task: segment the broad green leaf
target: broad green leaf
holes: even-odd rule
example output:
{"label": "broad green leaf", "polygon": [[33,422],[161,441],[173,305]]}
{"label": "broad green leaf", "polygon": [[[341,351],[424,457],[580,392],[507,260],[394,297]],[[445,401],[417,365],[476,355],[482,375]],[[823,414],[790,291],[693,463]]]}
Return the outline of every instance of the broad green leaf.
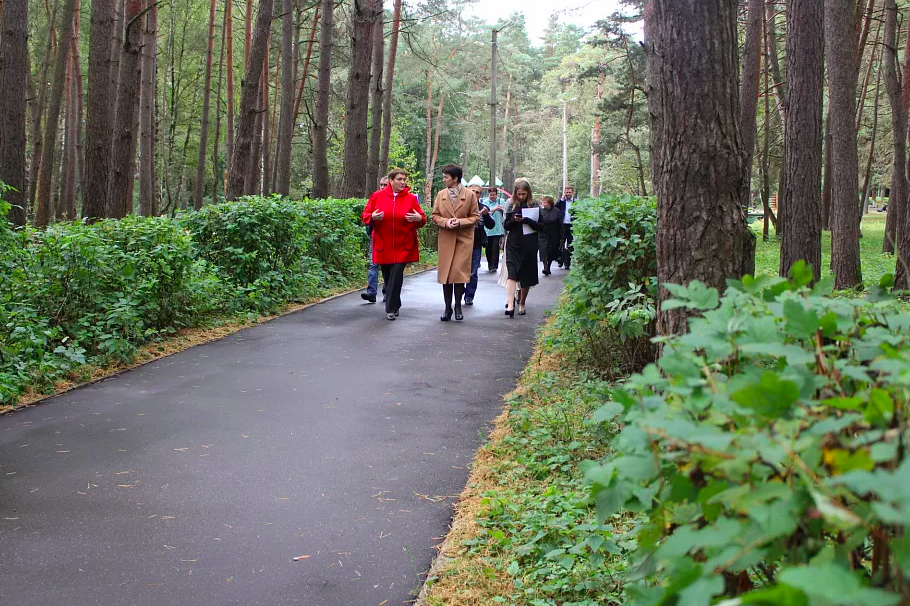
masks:
{"label": "broad green leaf", "polygon": [[592,420],[596,423],[602,423],[611,421],[618,415],[624,411],[624,407],[620,404],[616,402],[608,402],[596,411],[593,413]]}
{"label": "broad green leaf", "polygon": [[810,598],[817,598],[839,606],[891,606],[900,603],[900,596],[877,589],[868,588],[863,585],[857,573],[833,563],[825,563],[788,568],[779,573],[778,581],[802,591]]}
{"label": "broad green leaf", "polygon": [[730,396],[738,404],[751,409],[761,416],[766,417],[779,417],[788,412],[799,397],[799,387],[790,381],[782,380],[773,372],[764,372],[759,383],[746,384]]}
{"label": "broad green leaf", "polygon": [[815,335],[819,327],[819,319],[816,313],[812,309],[808,309],[800,302],[791,299],[784,301],[783,306],[787,327],[794,336],[801,338],[809,338]]}

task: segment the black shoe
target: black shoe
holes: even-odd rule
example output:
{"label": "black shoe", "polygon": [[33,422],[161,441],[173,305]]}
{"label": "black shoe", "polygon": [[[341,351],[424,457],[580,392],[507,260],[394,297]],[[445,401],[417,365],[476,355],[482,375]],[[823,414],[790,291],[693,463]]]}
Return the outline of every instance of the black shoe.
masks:
{"label": "black shoe", "polygon": [[396,318],[396,314],[392,313],[387,313],[387,319],[391,321],[394,321]]}
{"label": "black shoe", "polygon": [[469,306],[473,306],[473,299],[465,299],[464,304],[464,305]]}
{"label": "black shoe", "polygon": [[508,308],[505,312],[505,316],[507,316],[511,318],[514,318],[515,311],[514,308],[510,310]]}
{"label": "black shoe", "polygon": [[399,316],[400,310],[396,310],[394,313],[394,314],[396,317]]}
{"label": "black shoe", "polygon": [[444,314],[440,317],[440,321],[447,322],[451,319],[453,312],[451,308],[446,308]]}
{"label": "black shoe", "polygon": [[365,292],[360,294],[362,299],[371,303],[376,303],[376,295]]}
{"label": "black shoe", "polygon": [[544,269],[542,273],[544,274],[542,275],[551,275],[551,271],[548,269]]}
{"label": "black shoe", "polygon": [[458,321],[462,321],[464,318],[461,307],[461,305],[456,304],[455,309],[455,320]]}

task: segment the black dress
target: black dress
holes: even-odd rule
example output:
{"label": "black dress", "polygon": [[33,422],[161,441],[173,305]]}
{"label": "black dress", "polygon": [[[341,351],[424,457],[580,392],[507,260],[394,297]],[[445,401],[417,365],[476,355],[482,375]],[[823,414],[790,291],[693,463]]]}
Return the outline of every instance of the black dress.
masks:
{"label": "black dress", "polygon": [[549,209],[540,208],[540,216],[541,230],[539,234],[539,246],[541,262],[546,266],[559,258],[564,212],[559,208],[554,206]]}
{"label": "black dress", "polygon": [[[534,286],[539,284],[537,259],[539,243],[538,236],[539,224],[535,221],[527,220],[523,223],[514,220],[514,209],[505,215],[504,228],[507,234],[506,247],[506,267],[509,279],[519,282],[522,288]],[[523,234],[522,225],[527,225],[536,231],[529,234]],[[520,208],[528,208],[524,204]]]}

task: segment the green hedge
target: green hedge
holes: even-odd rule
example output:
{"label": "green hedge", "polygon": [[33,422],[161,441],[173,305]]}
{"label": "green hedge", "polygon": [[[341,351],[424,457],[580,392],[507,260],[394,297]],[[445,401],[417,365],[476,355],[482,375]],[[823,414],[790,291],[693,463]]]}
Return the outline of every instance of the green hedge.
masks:
{"label": "green hedge", "polygon": [[558,327],[550,343],[584,365],[600,368],[605,374],[619,376],[638,369],[653,358],[654,351],[649,341],[654,329],[657,263],[656,254],[656,202],[654,198],[609,195],[600,198],[579,200],[573,207],[574,252],[572,270],[567,281],[566,296],[557,318]]}
{"label": "green hedge", "polygon": [[[203,325],[218,317],[271,312],[287,302],[309,299],[333,288],[358,284],[364,282],[368,241],[360,218],[364,200],[310,200],[298,202],[269,198],[247,198],[237,202],[206,206],[202,211],[182,213],[175,218],[131,216],[122,220],[106,220],[90,225],[78,222],[55,224],[45,230],[11,230],[4,219],[0,225],[0,403],[13,403],[27,385],[41,390],[87,363],[103,364],[113,360],[131,361],[140,346],[186,327]],[[0,217],[5,217],[10,207],[0,200]]]}

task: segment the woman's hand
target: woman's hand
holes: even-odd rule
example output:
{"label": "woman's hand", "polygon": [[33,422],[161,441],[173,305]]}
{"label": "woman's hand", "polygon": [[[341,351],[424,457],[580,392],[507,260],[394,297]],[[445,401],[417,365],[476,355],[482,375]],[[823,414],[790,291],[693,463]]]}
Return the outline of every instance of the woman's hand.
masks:
{"label": "woman's hand", "polygon": [[381,210],[377,210],[372,213],[371,217],[371,221],[374,222],[380,222],[383,220],[384,216],[384,212],[380,211]]}
{"label": "woman's hand", "polygon": [[453,217],[448,220],[447,224],[446,224],[448,229],[458,229],[460,225],[459,221],[458,219]]}
{"label": "woman's hand", "polygon": [[405,216],[407,221],[413,223],[421,222],[422,220],[421,214],[414,210],[410,210]]}

